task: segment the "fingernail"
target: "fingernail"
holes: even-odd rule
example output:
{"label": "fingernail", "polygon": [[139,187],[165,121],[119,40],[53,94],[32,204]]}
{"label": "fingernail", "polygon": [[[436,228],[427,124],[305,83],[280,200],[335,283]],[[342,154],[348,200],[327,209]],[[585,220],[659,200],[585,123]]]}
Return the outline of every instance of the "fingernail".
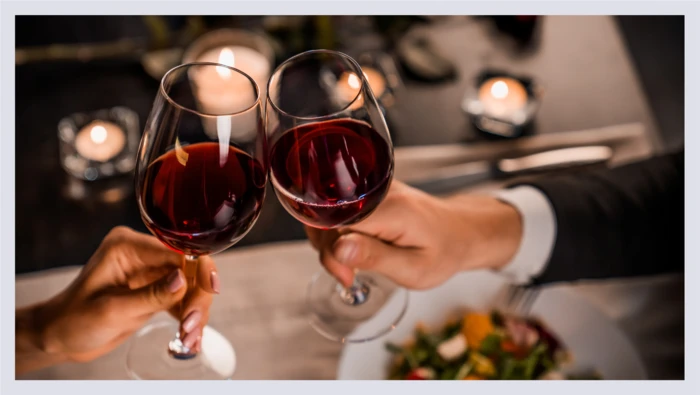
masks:
{"label": "fingernail", "polygon": [[167,288],[171,293],[175,293],[185,285],[185,281],[180,274],[180,269],[174,271],[168,276],[167,281],[168,283]]}
{"label": "fingernail", "polygon": [[198,352],[200,352],[202,347],[202,336],[200,333],[200,336],[198,336],[196,345],[195,350]]}
{"label": "fingernail", "polygon": [[351,262],[357,253],[357,243],[353,242],[353,241],[341,238],[335,244],[333,254],[336,259],[341,263],[346,264]]}
{"label": "fingernail", "polygon": [[215,270],[212,270],[210,274],[210,278],[212,290],[217,294],[221,293],[220,292],[220,282],[218,274]]}
{"label": "fingernail", "polygon": [[183,344],[186,348],[192,349],[200,335],[201,329],[198,328],[198,329],[186,335],[184,339],[183,340]]}
{"label": "fingernail", "polygon": [[184,321],[182,325],[182,329],[187,333],[188,333],[195,329],[200,322],[202,315],[200,311],[196,310],[188,314]]}

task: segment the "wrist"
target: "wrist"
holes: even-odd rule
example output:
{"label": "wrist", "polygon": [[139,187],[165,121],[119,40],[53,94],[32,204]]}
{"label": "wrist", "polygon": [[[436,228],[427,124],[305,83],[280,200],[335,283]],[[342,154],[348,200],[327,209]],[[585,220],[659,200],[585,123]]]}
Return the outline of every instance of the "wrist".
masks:
{"label": "wrist", "polygon": [[505,266],[513,259],[517,252],[523,236],[523,228],[521,215],[515,207],[491,196],[461,195],[449,199],[447,204],[455,210],[455,217],[461,225],[456,231],[459,243],[465,247],[462,252],[461,271],[481,269],[499,270]]}
{"label": "wrist", "polygon": [[490,236],[486,243],[492,246],[493,255],[489,255],[491,261],[486,265],[490,269],[497,270],[501,269],[513,260],[520,246],[523,236],[523,224],[522,217],[519,211],[512,205],[494,198],[494,214],[487,219],[494,222],[495,230]]}
{"label": "wrist", "polygon": [[51,308],[49,301],[28,307],[16,310],[15,325],[15,340],[16,348],[15,352],[16,374],[20,374],[65,362],[67,359],[61,352],[56,349],[51,349],[48,337],[49,333],[48,327]]}
{"label": "wrist", "polygon": [[541,191],[534,187],[526,185],[522,185],[497,191],[493,194],[497,199],[510,205],[519,213],[521,220],[520,226],[522,235],[516,253],[499,272],[509,278],[511,282],[523,284],[528,283],[541,274],[547,264],[556,239],[556,219],[554,211],[549,200]]}

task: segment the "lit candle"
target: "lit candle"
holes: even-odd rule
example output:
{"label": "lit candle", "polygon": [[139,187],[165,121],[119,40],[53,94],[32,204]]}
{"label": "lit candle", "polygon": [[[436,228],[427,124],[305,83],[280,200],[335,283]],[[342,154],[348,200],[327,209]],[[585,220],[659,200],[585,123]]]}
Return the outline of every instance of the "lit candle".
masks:
{"label": "lit candle", "polygon": [[[202,112],[214,115],[223,115],[240,112],[250,107],[255,101],[255,93],[248,78],[225,66],[198,68],[196,74],[192,76],[198,102]],[[264,55],[251,48],[240,46],[227,46],[213,49],[206,52],[197,59],[198,62],[211,62],[237,68],[252,78],[258,86],[261,102],[265,96],[265,89],[271,66]],[[217,138],[224,145],[228,143],[232,134],[238,135],[252,131],[239,128],[249,124],[245,122],[232,123],[230,117],[220,116],[216,118],[203,118],[203,126],[206,134],[212,138]],[[240,116],[256,116],[257,114],[250,112]]]}
{"label": "lit candle", "polygon": [[[198,97],[205,111],[219,113],[229,113],[246,109],[254,100],[253,91],[247,78],[237,74],[232,70],[225,67],[211,67],[199,69],[197,75],[193,78],[198,90]],[[251,77],[257,84],[260,91],[260,98],[264,97],[264,92],[270,73],[271,65],[263,54],[251,48],[242,46],[227,46],[215,48],[206,52],[197,58],[197,62],[213,62],[237,68]]]}
{"label": "lit candle", "polygon": [[[219,140],[223,150],[230,141],[231,135],[241,136],[254,131],[246,128],[251,122],[232,122],[231,118],[224,115],[240,112],[252,106],[255,101],[255,92],[248,78],[227,67],[217,66],[195,69],[192,79],[198,103],[202,112],[213,115],[219,115],[218,117],[204,118],[202,121],[205,133],[211,138]],[[200,62],[208,62],[217,63],[238,69],[245,73],[257,83],[261,100],[265,97],[265,88],[270,72],[270,65],[266,57],[254,49],[242,46],[227,46],[213,49],[206,52],[196,60]],[[253,117],[258,115],[254,111],[238,115],[241,117]],[[228,151],[223,152],[227,155]]]}
{"label": "lit candle", "polygon": [[215,48],[205,52],[197,58],[197,62],[209,62],[220,63],[221,58],[230,60],[235,58],[235,67],[241,70],[252,77],[258,84],[264,85],[269,77],[271,65],[263,54],[251,48],[243,46],[225,46]]}
{"label": "lit candle", "polygon": [[101,162],[105,162],[119,154],[123,149],[125,145],[125,133],[120,127],[112,123],[99,121],[95,121],[86,126],[79,131],[75,140],[75,147],[77,152],[83,157],[90,160]]}
{"label": "lit candle", "polygon": [[[355,99],[361,87],[361,80],[355,73],[349,72],[344,72],[340,77],[337,84],[337,91],[341,99],[345,102],[350,102]],[[378,98],[382,96],[386,89],[386,80],[380,72],[370,67],[365,67],[362,69],[365,78],[370,86],[375,97]],[[353,106],[358,106],[363,103],[360,101]]]}
{"label": "lit candle", "polygon": [[382,74],[378,71],[372,68],[366,67],[363,69],[363,73],[369,84],[376,98],[380,98],[386,89],[386,81]]}
{"label": "lit candle", "polygon": [[513,78],[503,77],[492,78],[484,82],[479,89],[479,99],[483,106],[484,113],[494,116],[507,116],[511,115],[515,112],[521,110],[526,106],[528,98],[527,92],[523,84]]}

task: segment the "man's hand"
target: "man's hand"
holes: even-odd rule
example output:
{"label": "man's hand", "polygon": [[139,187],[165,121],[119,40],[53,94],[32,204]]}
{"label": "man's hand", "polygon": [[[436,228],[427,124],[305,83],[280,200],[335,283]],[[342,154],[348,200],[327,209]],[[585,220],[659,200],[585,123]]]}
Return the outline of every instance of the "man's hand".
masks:
{"label": "man's hand", "polygon": [[307,234],[313,246],[319,251],[322,265],[345,286],[352,284],[355,269],[378,272],[407,288],[420,289],[432,288],[444,282],[459,271],[503,267],[516,253],[522,234],[520,214],[513,207],[490,196],[464,195],[443,199],[426,194],[399,182],[394,181],[385,199],[368,218],[349,227],[327,231],[306,227]]}

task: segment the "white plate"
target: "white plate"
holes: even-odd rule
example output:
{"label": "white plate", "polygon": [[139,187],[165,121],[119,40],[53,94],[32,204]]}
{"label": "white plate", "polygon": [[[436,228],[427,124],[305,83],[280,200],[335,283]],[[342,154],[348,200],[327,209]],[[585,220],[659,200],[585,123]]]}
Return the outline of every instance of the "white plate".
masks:
{"label": "white plate", "polygon": [[[574,369],[595,368],[605,379],[620,380],[639,380],[648,378],[643,365],[637,352],[625,335],[611,320],[584,299],[565,287],[558,286],[543,289],[532,307],[531,314],[542,320],[574,355]],[[409,338],[419,320],[431,327],[440,327],[452,312],[465,309],[488,310],[501,298],[505,284],[501,278],[489,272],[475,272],[457,275],[441,286],[432,290],[411,293],[407,312],[395,330],[384,337],[368,343],[346,345],[341,355],[337,378],[343,380],[381,380],[386,378],[392,355],[383,348],[386,342],[400,343]]]}

